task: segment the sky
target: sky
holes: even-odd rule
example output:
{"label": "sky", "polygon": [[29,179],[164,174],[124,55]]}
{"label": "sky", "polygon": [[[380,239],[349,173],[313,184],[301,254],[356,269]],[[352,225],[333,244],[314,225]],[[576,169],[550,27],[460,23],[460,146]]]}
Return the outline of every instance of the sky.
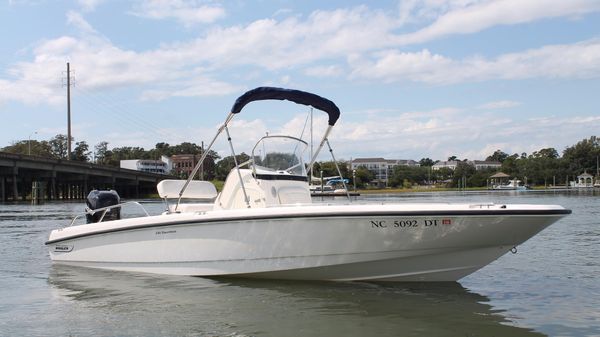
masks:
{"label": "sky", "polygon": [[[590,136],[600,136],[600,0],[495,0],[311,1],[264,0],[252,1],[157,0],[135,1],[97,0],[5,0],[0,3],[0,147],[26,139],[46,140],[67,132],[67,111],[66,64],[70,62],[72,130],[75,141],[86,141],[90,147],[107,140],[109,148],[127,146],[153,148],[156,143],[210,142],[238,96],[258,86],[273,86],[309,91],[334,101],[342,113],[329,139],[337,159],[372,157],[446,160],[449,156],[480,161],[497,150],[521,154],[552,147],[560,151]],[[251,103],[233,120],[230,130],[236,153],[248,152],[264,133],[309,137],[308,107],[288,102],[272,101]],[[313,126],[315,142],[325,129],[327,114],[314,110]],[[221,156],[230,155],[224,136],[213,147]],[[318,159],[328,160],[327,151]]]}

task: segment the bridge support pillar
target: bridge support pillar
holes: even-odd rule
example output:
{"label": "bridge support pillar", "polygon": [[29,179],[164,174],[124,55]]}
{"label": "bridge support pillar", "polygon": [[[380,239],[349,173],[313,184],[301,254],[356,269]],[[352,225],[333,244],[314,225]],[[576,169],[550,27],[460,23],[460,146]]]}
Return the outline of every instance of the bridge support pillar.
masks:
{"label": "bridge support pillar", "polygon": [[139,189],[140,187],[139,176],[136,176],[135,187],[135,195],[138,200],[140,197]]}
{"label": "bridge support pillar", "polygon": [[56,180],[55,176],[53,176],[51,177],[50,186],[50,199],[52,200],[56,200],[58,199],[57,195],[56,184]]}
{"label": "bridge support pillar", "polygon": [[83,184],[83,189],[81,195],[83,200],[84,199],[87,197],[87,193],[89,193],[89,188],[88,190],[89,182],[89,176],[85,174]]}
{"label": "bridge support pillar", "polygon": [[13,192],[13,201],[18,201],[19,196],[18,189],[17,179],[17,175],[16,174],[12,176]]}
{"label": "bridge support pillar", "polygon": [[0,202],[5,202],[6,200],[6,191],[5,187],[6,183],[6,178],[4,177],[0,177]]}

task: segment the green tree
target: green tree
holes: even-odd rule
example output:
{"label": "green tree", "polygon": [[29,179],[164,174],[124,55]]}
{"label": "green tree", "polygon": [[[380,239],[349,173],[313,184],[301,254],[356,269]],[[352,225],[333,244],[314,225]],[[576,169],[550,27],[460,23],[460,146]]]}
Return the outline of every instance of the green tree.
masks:
{"label": "green tree", "polygon": [[[320,175],[320,171],[323,171],[323,177],[340,176],[333,161],[326,161],[318,163],[319,165],[314,167],[313,174],[317,179]],[[343,161],[338,161],[338,165],[340,169],[343,178],[350,178],[351,174],[348,168],[348,163]]]}
{"label": "green tree", "polygon": [[67,140],[67,136],[63,134],[59,134],[49,140],[49,144],[51,149],[51,154],[53,158],[60,159],[66,159],[67,157],[68,147]]}
{"label": "green tree", "polygon": [[371,181],[375,179],[375,174],[366,168],[362,166],[355,168],[355,172],[356,171],[354,175],[356,179],[356,187],[359,188],[365,188]]}
{"label": "green tree", "polygon": [[113,153],[108,150],[108,145],[109,143],[105,141],[101,141],[101,142],[95,145],[94,148],[94,152],[95,162],[100,164],[104,164],[109,158],[111,154]]}
{"label": "green tree", "polygon": [[430,167],[434,165],[435,163],[432,159],[428,158],[422,158],[419,162],[420,166],[423,167]]}
{"label": "green tree", "polygon": [[573,176],[583,173],[585,171],[591,173],[595,171],[597,159],[600,155],[600,138],[593,136],[588,139],[584,139],[572,146],[566,148],[563,152],[563,159],[566,163],[566,167],[568,168],[568,173]]}
{"label": "green tree", "polygon": [[414,184],[426,184],[429,179],[429,167],[413,166],[409,166],[399,165],[394,167],[392,174],[388,182],[389,185],[393,187],[403,186],[404,187],[408,187]]}
{"label": "green tree", "polygon": [[88,144],[84,141],[80,141],[82,142],[77,142],[75,147],[71,155],[71,159],[76,161],[87,162],[89,161],[89,155],[92,153],[89,151],[89,147]]}
{"label": "green tree", "polygon": [[110,165],[120,167],[120,160],[144,159],[149,159],[147,153],[144,148],[138,147],[119,147],[111,149],[111,154],[109,158],[107,158],[106,163]]}
{"label": "green tree", "polygon": [[537,158],[546,158],[555,159],[559,158],[559,155],[556,149],[552,148],[544,148],[538,151],[534,151],[530,157]]}
{"label": "green tree", "polygon": [[520,159],[518,154],[514,154],[509,156],[502,162],[501,171],[509,175],[510,176],[517,176],[519,173],[519,169],[517,163],[522,159]]}
{"label": "green tree", "polygon": [[501,163],[505,161],[509,156],[508,154],[500,150],[496,150],[494,153],[486,158],[486,161],[497,161]]}
{"label": "green tree", "polygon": [[[227,156],[217,162],[215,167],[214,174],[214,178],[218,180],[225,180],[230,171],[235,167],[235,162],[233,156]],[[240,164],[250,159],[250,156],[243,152],[236,156],[237,163]]]}
{"label": "green tree", "polygon": [[171,147],[170,154],[201,154],[202,152],[202,148],[198,145],[194,143],[184,142],[182,143]]}
{"label": "green tree", "polygon": [[472,186],[469,180],[476,172],[476,170],[474,166],[468,163],[463,161],[459,161],[453,175],[452,182],[452,186],[456,187],[460,186],[460,182],[463,180],[463,176],[467,181],[468,187]]}
{"label": "green tree", "polygon": [[10,153],[19,154],[38,156],[43,157],[50,158],[52,157],[50,144],[46,141],[28,140],[23,140],[14,142],[10,145],[1,149],[1,151]]}
{"label": "green tree", "polygon": [[441,183],[451,179],[452,178],[454,173],[453,170],[447,167],[443,167],[439,169],[431,172],[432,177],[431,178],[437,183]]}

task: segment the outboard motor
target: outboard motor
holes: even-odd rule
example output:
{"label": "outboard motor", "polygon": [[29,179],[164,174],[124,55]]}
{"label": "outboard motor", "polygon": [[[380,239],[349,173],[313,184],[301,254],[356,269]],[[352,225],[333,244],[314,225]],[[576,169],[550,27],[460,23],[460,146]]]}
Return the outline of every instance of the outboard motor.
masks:
{"label": "outboard motor", "polygon": [[[102,208],[119,204],[120,198],[116,191],[112,190],[103,190],[105,191],[92,190],[87,197],[86,203],[88,210],[94,210]],[[86,214],[87,223],[94,223],[99,222],[102,217],[102,221],[116,220],[120,219],[120,209],[118,206],[107,211],[103,218],[104,211],[99,211],[93,214]]]}

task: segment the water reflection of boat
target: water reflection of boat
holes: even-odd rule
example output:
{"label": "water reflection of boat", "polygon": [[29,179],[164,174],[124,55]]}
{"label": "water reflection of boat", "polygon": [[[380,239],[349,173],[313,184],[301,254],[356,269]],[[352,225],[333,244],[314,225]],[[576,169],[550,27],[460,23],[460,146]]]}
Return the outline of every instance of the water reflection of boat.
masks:
{"label": "water reflection of boat", "polygon": [[[46,244],[52,260],[57,263],[119,270],[181,275],[209,276],[230,275],[259,278],[352,281],[455,281],[478,270],[527,240],[572,211],[556,205],[527,205],[482,203],[448,204],[427,203],[417,204],[374,204],[342,203],[325,204],[312,203],[307,176],[307,167],[312,167],[320,151],[327,147],[340,178],[342,174],[333,154],[328,138],[341,112],[332,101],[311,93],[287,89],[262,87],[247,92],[238,98],[187,181],[164,181],[158,184],[159,195],[171,203],[163,214],[102,222],[103,214],[97,222],[66,227],[52,231]],[[315,107],[328,113],[328,126],[317,149],[305,166],[303,159],[308,144],[300,138],[287,135],[268,135],[257,142],[248,161],[236,164],[229,174],[219,195],[211,182],[192,180],[218,137],[226,133],[232,155],[236,158],[228,127],[233,119],[247,104],[260,100],[286,100]],[[213,198],[211,203],[179,203],[186,198]],[[92,207],[89,212],[98,214],[121,205]]]}
{"label": "water reflection of boat", "polygon": [[[62,303],[54,314],[61,322],[50,326],[46,332],[50,335],[82,335],[100,331],[105,335],[138,336],[170,335],[269,336],[524,336],[543,336],[531,330],[512,326],[502,312],[493,308],[486,297],[469,291],[457,283],[424,283],[394,284],[342,283],[229,279],[214,279],[115,272],[56,265],[51,270],[48,280],[54,290],[56,301]],[[74,305],[63,305],[74,301]]]}

